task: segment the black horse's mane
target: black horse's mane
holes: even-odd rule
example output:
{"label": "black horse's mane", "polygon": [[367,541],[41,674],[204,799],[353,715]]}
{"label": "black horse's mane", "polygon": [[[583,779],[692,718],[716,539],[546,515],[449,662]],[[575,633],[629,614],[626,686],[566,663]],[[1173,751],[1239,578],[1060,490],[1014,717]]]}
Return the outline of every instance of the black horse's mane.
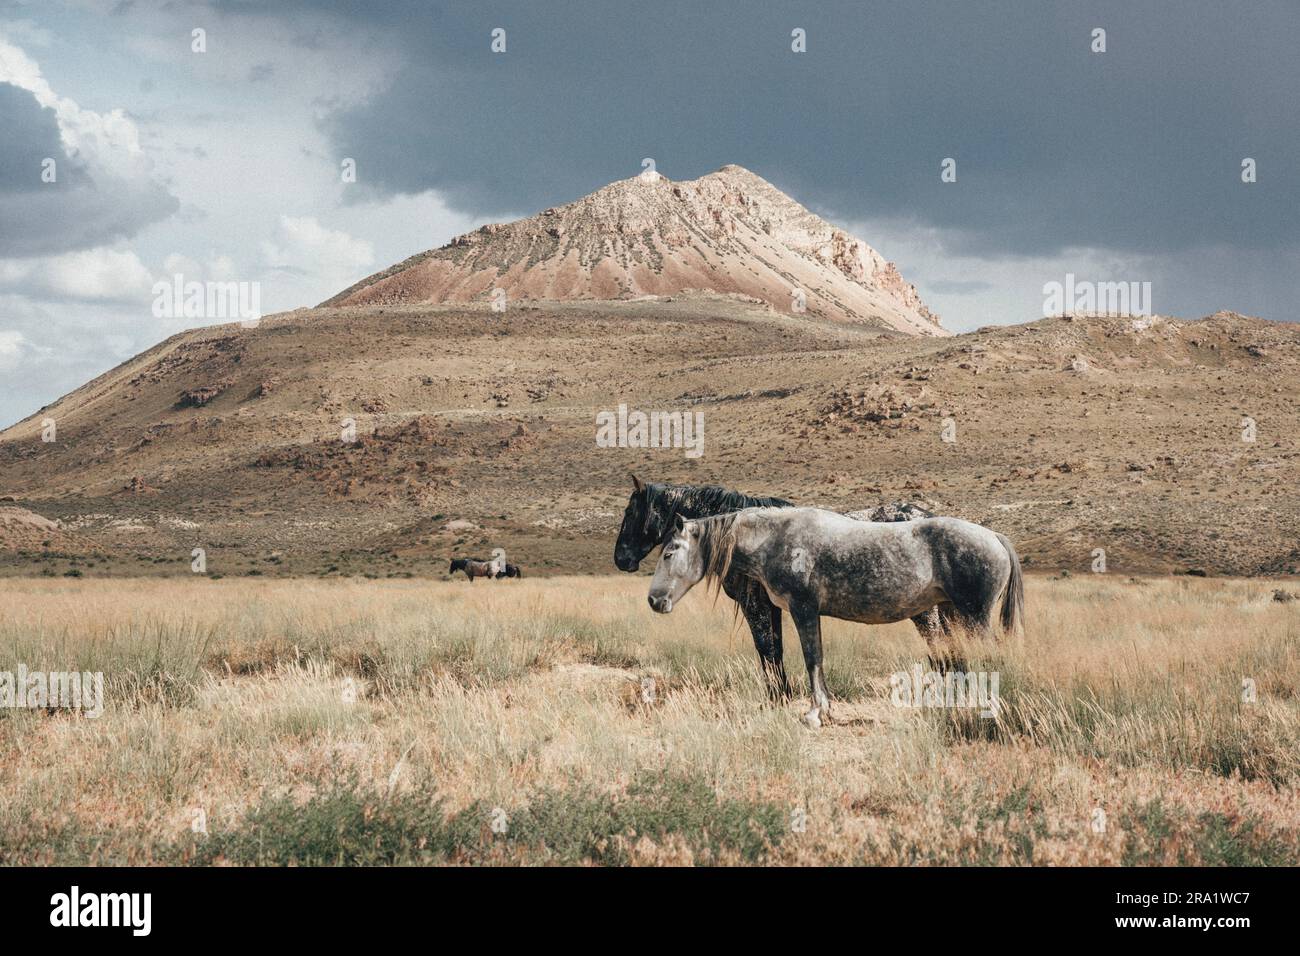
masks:
{"label": "black horse's mane", "polygon": [[652,485],[647,485],[647,502],[652,509],[667,506],[666,510],[690,518],[717,515],[754,507],[793,507],[792,503],[782,498],[753,496],[719,486],[671,485]]}

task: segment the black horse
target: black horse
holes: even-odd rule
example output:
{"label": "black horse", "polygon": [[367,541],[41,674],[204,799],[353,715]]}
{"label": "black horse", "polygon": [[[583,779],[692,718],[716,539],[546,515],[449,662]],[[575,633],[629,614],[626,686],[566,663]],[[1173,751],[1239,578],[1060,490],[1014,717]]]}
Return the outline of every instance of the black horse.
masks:
{"label": "black horse", "polygon": [[503,569],[496,574],[496,578],[522,578],[522,572],[516,564],[506,563]]}
{"label": "black horse", "polygon": [[[626,509],[615,548],[614,561],[620,571],[635,572],[644,558],[671,538],[679,515],[688,519],[708,517],[752,507],[793,507],[792,503],[780,498],[751,496],[718,486],[671,485],[642,482],[633,475],[634,489]],[[722,590],[737,603],[749,626],[771,694],[777,698],[789,698],[792,692],[784,669],[781,610],[771,602],[760,583],[733,571],[723,579]]]}

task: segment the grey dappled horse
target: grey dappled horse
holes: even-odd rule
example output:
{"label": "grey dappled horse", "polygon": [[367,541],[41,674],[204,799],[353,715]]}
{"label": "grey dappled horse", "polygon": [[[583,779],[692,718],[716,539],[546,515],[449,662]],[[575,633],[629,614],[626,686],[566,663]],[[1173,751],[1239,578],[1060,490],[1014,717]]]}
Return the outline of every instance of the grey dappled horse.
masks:
{"label": "grey dappled horse", "polygon": [[805,718],[812,727],[820,726],[822,713],[829,717],[829,699],[823,674],[820,617],[824,615],[870,625],[920,618],[938,606],[941,620],[981,634],[992,634],[1000,599],[1002,628],[1016,631],[1023,615],[1023,584],[1019,559],[1009,539],[980,525],[946,516],[892,524],[862,522],[834,512],[810,508],[753,508],[691,521],[678,517],[676,530],[662,551],[647,598],[653,610],[666,614],[703,577],[715,582],[737,572],[759,582],[775,605],[789,611],[798,632],[809,676],[812,706]]}
{"label": "grey dappled horse", "polygon": [[[626,507],[615,546],[614,561],[619,570],[632,573],[655,548],[665,545],[674,532],[676,517],[704,518],[754,507],[796,507],[793,503],[781,498],[752,496],[719,486],[676,485],[642,481],[633,475],[634,488]],[[781,611],[757,582],[733,572],[722,579],[721,590],[736,602],[749,627],[771,695],[778,700],[792,696],[784,668]],[[865,521],[909,521],[933,515],[911,503],[900,502],[849,513],[849,517]],[[944,633],[944,623],[937,608],[913,619],[919,631],[933,647],[935,639]]]}

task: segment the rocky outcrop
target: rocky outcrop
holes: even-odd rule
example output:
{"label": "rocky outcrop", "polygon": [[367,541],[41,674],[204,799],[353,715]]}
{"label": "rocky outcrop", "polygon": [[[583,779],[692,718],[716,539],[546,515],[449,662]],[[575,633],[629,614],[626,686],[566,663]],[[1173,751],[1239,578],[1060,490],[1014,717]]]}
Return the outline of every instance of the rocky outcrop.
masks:
{"label": "rocky outcrop", "polygon": [[176,407],[202,407],[210,402],[231,386],[231,382],[227,380],[213,384],[200,386],[182,391]]}

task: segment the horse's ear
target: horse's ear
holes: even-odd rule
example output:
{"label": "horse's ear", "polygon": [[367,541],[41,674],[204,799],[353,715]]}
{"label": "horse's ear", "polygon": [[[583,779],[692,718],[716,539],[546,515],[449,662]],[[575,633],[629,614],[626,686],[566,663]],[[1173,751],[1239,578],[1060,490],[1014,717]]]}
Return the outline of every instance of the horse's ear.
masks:
{"label": "horse's ear", "polygon": [[675,531],[680,532],[684,529],[686,520],[682,514],[678,513],[675,516]]}
{"label": "horse's ear", "polygon": [[644,490],[644,486],[640,479],[634,474],[631,475],[635,492],[639,493]]}

